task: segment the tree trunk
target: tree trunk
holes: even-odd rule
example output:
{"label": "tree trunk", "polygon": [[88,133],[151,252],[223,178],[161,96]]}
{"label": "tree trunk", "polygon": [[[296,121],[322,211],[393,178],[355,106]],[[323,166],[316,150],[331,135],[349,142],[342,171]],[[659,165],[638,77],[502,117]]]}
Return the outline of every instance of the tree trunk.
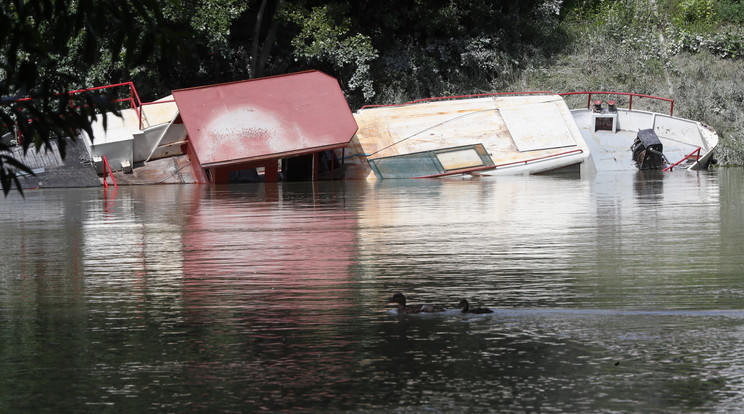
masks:
{"label": "tree trunk", "polygon": [[[271,0],[271,5],[269,0],[262,0],[256,18],[251,45],[248,70],[250,79],[263,76],[268,62],[278,29],[278,20],[274,17],[281,6],[283,0]],[[271,23],[265,37],[261,42],[261,32],[267,21]]]}
{"label": "tree trunk", "polygon": [[278,20],[273,17],[281,6],[282,0],[277,0],[272,16],[271,23],[269,30],[261,48],[261,54],[256,67],[256,77],[263,76],[265,71],[266,67],[275,39],[278,28]]}
{"label": "tree trunk", "polygon": [[261,28],[263,21],[263,17],[266,7],[268,0],[262,0],[259,10],[256,17],[256,21],[254,27],[254,31],[249,59],[249,77],[252,78],[256,77],[256,71],[258,64],[258,52],[260,40],[260,36]]}

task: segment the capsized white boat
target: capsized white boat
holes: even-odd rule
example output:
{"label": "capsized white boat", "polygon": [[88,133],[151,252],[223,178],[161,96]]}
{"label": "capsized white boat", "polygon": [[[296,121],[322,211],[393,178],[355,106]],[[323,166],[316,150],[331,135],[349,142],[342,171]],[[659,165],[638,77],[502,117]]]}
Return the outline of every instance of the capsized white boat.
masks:
{"label": "capsized white boat", "polygon": [[[537,92],[519,95],[495,94],[445,98],[431,98],[400,105],[363,107],[353,115],[359,127],[346,150],[346,161],[356,168],[356,176],[370,179],[439,177],[453,175],[500,175],[533,174],[560,171],[580,171],[584,174],[598,171],[677,168],[700,169],[708,166],[718,140],[715,131],[701,123],[668,115],[631,109],[633,96],[659,99],[673,103],[670,99],[627,93],[585,92],[559,94]],[[600,94],[630,96],[629,109],[619,109],[613,100],[607,104],[590,99]],[[588,96],[587,108],[570,110],[562,95],[584,94]]]}
{"label": "capsized white boat", "polygon": [[432,177],[466,173],[483,175],[540,173],[579,165],[589,156],[589,149],[562,96],[542,93],[521,96],[506,96],[497,94],[470,98],[428,99],[402,105],[367,107],[356,112],[354,116],[359,128],[349,145],[347,161],[352,160],[361,170],[360,175],[370,178],[403,178]]}

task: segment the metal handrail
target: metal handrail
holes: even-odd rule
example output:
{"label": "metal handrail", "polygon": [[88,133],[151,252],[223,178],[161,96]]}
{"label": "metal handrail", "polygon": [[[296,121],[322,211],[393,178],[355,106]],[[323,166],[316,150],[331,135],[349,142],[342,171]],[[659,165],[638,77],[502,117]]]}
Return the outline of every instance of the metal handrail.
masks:
{"label": "metal handrail", "polygon": [[122,98],[114,100],[113,102],[130,102],[130,109],[134,109],[138,117],[139,125],[139,129],[142,130],[142,102],[132,81],[120,83],[107,85],[98,87],[86,88],[68,92],[71,95],[79,93],[87,92],[125,86],[129,86],[130,90],[129,98]]}
{"label": "metal handrail", "polygon": [[591,108],[592,99],[592,95],[596,95],[600,94],[605,95],[621,95],[630,97],[629,102],[629,110],[632,110],[633,97],[645,98],[649,98],[669,102],[670,104],[670,116],[673,116],[674,100],[672,99],[649,95],[635,93],[621,92],[590,91],[582,91],[580,92],[570,92],[558,93],[559,96],[579,95],[586,94],[588,95],[587,102],[587,108]]}
{"label": "metal handrail", "polygon": [[520,165],[526,165],[530,163],[545,161],[550,159],[559,158],[573,154],[579,154],[585,152],[581,149],[576,149],[574,150],[568,151],[520,161],[483,167],[478,167],[470,169],[451,171],[445,173],[425,176],[415,177],[413,178],[432,178],[465,173],[482,170],[498,169]]}
{"label": "metal handrail", "polygon": [[[441,100],[462,99],[494,96],[513,95],[555,94],[550,91],[523,91],[521,92],[502,92],[462,95],[424,98],[399,104],[387,104],[365,105],[359,109],[387,107],[395,107]],[[587,94],[587,108],[591,108],[592,99],[592,95],[618,95],[629,96],[629,110],[632,110],[633,97],[644,98],[649,98],[669,102],[670,104],[670,116],[673,116],[674,104],[673,99],[644,94],[624,92],[588,91],[579,91],[575,92],[568,92],[556,93],[560,96],[580,95]]]}
{"label": "metal handrail", "polygon": [[490,166],[482,166],[457,170],[453,170],[438,174],[423,176],[413,177],[414,179],[435,178],[443,177],[448,176],[460,174],[466,174],[480,171],[496,169],[497,168],[494,164]]}
{"label": "metal handrail", "polygon": [[679,161],[663,169],[662,171],[666,172],[668,171],[672,171],[674,167],[675,167],[693,156],[696,156],[696,161],[699,161],[700,157],[701,147],[698,147],[698,148],[689,154],[684,157]]}
{"label": "metal handrail", "polygon": [[104,188],[108,188],[109,186],[108,182],[107,181],[107,172],[108,170],[108,174],[111,178],[114,186],[118,189],[118,185],[117,184],[114,176],[110,167],[110,165],[105,155],[102,157],[103,161],[103,182]]}
{"label": "metal handrail", "polygon": [[[74,105],[72,97],[73,95],[81,93],[127,86],[129,87],[129,97],[116,99],[111,103],[128,102],[129,104],[129,108],[134,110],[138,118],[139,125],[139,129],[143,130],[143,107],[146,105],[152,105],[175,102],[175,100],[171,100],[154,102],[142,102],[136,89],[132,81],[113,84],[88,88],[84,88],[66,92],[64,92],[70,96],[70,106],[73,107]],[[14,100],[13,102],[26,102],[34,100],[31,96]]]}
{"label": "metal handrail", "polygon": [[532,94],[553,94],[549,91],[529,91],[527,92],[502,92],[488,93],[464,95],[452,96],[424,98],[400,104],[388,104],[366,105],[362,106],[360,109],[387,107],[395,107],[434,101],[443,100],[457,99],[474,98],[494,96]]}
{"label": "metal handrail", "polygon": [[496,165],[497,168],[502,168],[522,164],[526,165],[530,163],[547,160],[553,158],[558,158],[572,154],[577,153],[581,153],[585,152],[581,149],[577,149],[573,150],[544,156],[526,160]]}

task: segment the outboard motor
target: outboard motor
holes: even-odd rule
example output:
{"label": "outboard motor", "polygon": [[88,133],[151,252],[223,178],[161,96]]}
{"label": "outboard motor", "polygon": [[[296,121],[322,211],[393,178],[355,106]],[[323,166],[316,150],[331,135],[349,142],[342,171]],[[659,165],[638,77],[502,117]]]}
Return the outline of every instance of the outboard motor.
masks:
{"label": "outboard motor", "polygon": [[632,157],[635,162],[637,167],[641,170],[656,169],[663,169],[666,159],[663,153],[663,146],[654,130],[652,129],[645,129],[639,131],[631,147]]}

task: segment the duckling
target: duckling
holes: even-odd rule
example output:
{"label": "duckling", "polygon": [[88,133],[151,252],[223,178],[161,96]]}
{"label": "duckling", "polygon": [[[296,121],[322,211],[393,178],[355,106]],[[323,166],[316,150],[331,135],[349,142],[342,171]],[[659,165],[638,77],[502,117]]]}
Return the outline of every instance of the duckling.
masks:
{"label": "duckling", "polygon": [[395,293],[388,301],[388,303],[397,303],[398,305],[397,310],[399,314],[408,314],[425,313],[442,312],[446,310],[444,307],[438,305],[428,304],[410,305],[406,305],[406,299],[404,295],[400,293]]}
{"label": "duckling", "polygon": [[484,307],[472,308],[472,310],[469,306],[469,302],[466,299],[462,299],[458,304],[458,308],[462,308],[462,313],[481,314],[490,313],[494,313],[491,309]]}

